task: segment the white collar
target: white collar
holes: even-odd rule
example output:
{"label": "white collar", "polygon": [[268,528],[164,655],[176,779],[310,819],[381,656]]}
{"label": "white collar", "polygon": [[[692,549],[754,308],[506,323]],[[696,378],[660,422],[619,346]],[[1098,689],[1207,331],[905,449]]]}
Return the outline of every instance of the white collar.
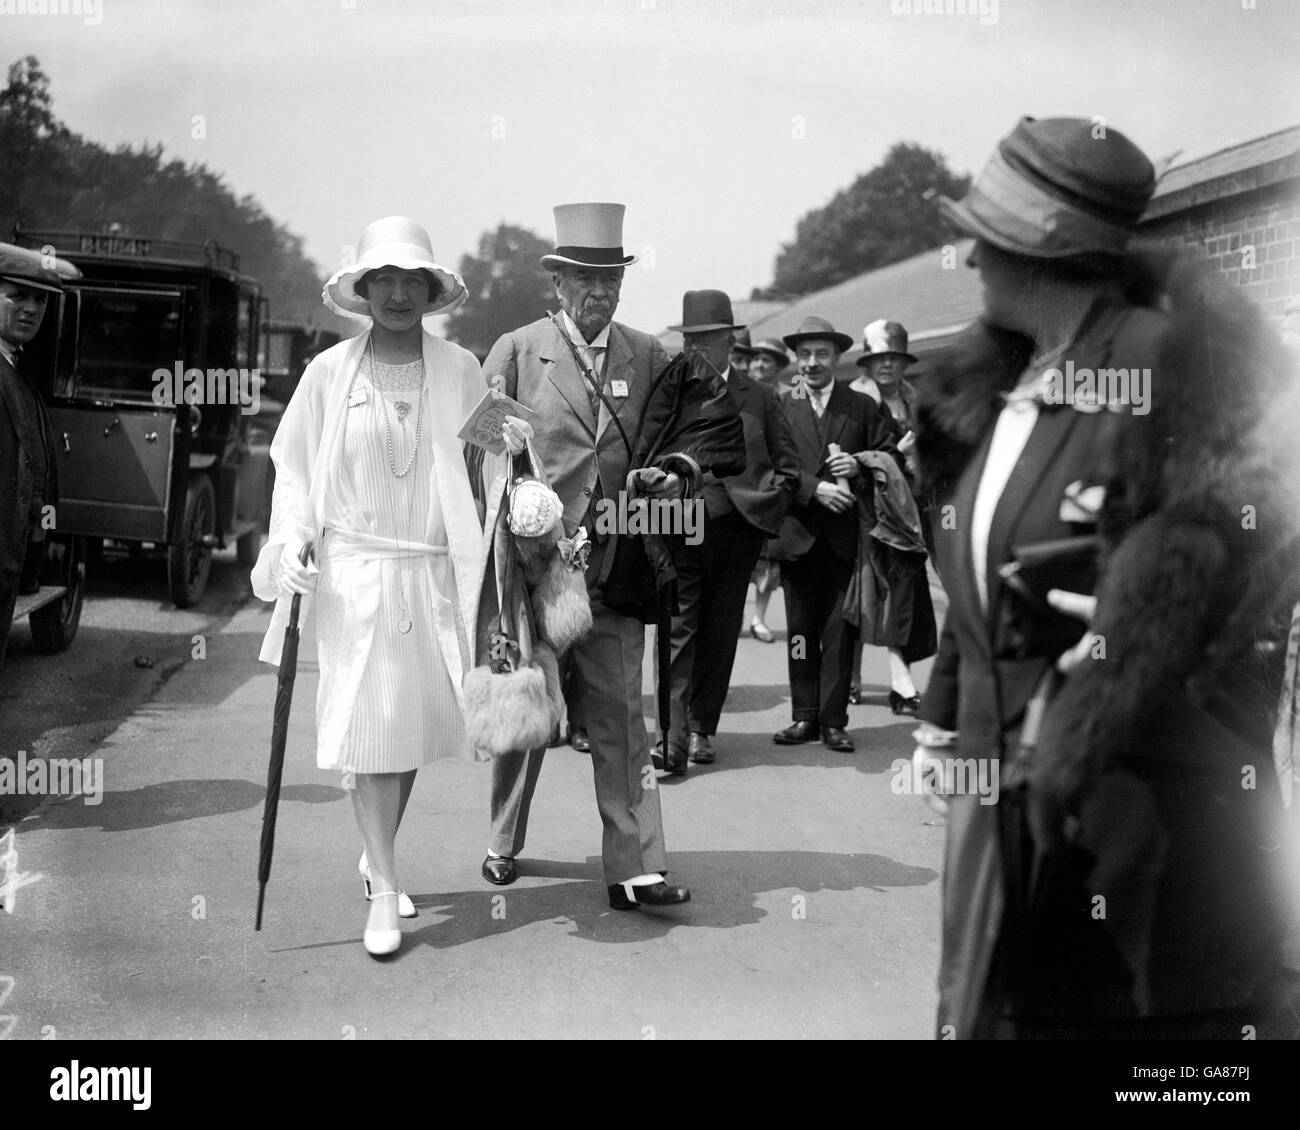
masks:
{"label": "white collar", "polygon": [[567,331],[574,344],[580,349],[587,349],[608,348],[608,342],[611,323],[607,323],[591,342],[586,341],[581,331],[569,316],[566,310],[562,310],[561,314]]}
{"label": "white collar", "polygon": [[17,368],[18,347],[14,346],[0,338],[0,352],[12,367]]}

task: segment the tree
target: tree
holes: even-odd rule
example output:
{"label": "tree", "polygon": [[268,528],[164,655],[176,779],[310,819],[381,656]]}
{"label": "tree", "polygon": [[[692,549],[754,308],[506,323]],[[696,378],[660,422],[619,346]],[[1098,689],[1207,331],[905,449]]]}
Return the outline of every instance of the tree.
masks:
{"label": "tree", "polygon": [[837,193],[828,204],[805,215],[797,225],[795,242],[784,245],[776,260],[773,285],[755,297],[785,297],[806,294],[942,244],[952,237],[938,210],[938,196],[961,197],[969,186],[970,177],[953,175],[942,156],[912,143],[895,143],[879,166],[858,177],[851,186]]}
{"label": "tree", "polygon": [[254,196],[234,197],[219,175],[203,165],[164,159],[162,146],[120,147],[112,151],[70,132],[54,115],[49,81],[36,58],[29,56],[11,65],[0,99],[0,238],[8,239],[16,222],[29,229],[114,230],[122,234],[201,243],[211,239],[241,256],[241,271],[261,282],[275,318],[314,322],[327,328],[345,328],[347,323],[321,308],[321,280],[317,268],[304,253],[302,240],[266,214]]}
{"label": "tree", "polygon": [[483,360],[501,334],[541,318],[556,301],[551,278],[539,265],[540,258],[553,250],[549,243],[528,229],[503,223],[496,230],[484,233],[480,238],[476,255],[463,255],[459,269],[468,289],[467,301],[449,315],[447,336]]}

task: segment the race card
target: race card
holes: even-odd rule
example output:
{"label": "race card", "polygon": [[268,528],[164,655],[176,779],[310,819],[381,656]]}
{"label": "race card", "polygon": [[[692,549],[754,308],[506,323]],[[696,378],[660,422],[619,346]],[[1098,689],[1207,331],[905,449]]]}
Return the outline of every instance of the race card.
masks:
{"label": "race card", "polygon": [[459,438],[482,448],[494,454],[501,454],[505,449],[502,431],[504,420],[511,415],[530,421],[536,416],[532,410],[497,389],[490,389],[475,407],[458,433]]}

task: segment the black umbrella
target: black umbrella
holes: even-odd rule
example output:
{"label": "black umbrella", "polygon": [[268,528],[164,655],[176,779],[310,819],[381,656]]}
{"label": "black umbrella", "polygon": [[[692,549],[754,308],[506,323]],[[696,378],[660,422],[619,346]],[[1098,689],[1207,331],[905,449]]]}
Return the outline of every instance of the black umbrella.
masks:
{"label": "black umbrella", "polygon": [[[295,677],[300,634],[298,625],[302,595],[295,593],[292,599],[277,678],[277,691],[274,711],[270,755],[260,843],[258,873],[259,886],[255,930],[261,930],[265,892],[271,869],[277,813],[288,727]],[[310,557],[311,543],[303,547],[299,560],[305,565]]]}

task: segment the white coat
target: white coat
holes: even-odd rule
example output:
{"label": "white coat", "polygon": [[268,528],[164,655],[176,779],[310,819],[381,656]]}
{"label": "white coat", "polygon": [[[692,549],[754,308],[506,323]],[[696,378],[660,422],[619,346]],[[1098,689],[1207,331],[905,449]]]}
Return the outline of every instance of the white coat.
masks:
{"label": "white coat", "polygon": [[[269,537],[250,576],[258,598],[277,601],[259,658],[278,666],[292,595],[279,592],[273,573],[286,544],[319,543],[324,528],[347,528],[337,488],[337,475],[349,394],[369,341],[370,330],[321,352],[308,366],[280,422],[270,449],[276,475]],[[483,471],[487,513],[482,517],[474,498],[464,460],[464,444],[456,432],[487,390],[478,361],[467,350],[425,332],[421,343],[431,402],[425,419],[435,451],[437,493],[447,537],[454,591],[442,593],[456,614],[438,618],[437,641],[455,691],[458,707],[463,710],[462,675],[475,664],[476,628],[489,548],[505,489],[507,462],[504,456],[484,458]],[[345,740],[355,697],[373,637],[379,602],[379,560],[349,561],[347,585],[356,602],[354,623],[362,628],[347,641],[348,658],[339,671],[335,686],[338,699],[320,719],[318,760],[331,763]],[[311,597],[303,597],[300,619],[304,627],[312,613]]]}

